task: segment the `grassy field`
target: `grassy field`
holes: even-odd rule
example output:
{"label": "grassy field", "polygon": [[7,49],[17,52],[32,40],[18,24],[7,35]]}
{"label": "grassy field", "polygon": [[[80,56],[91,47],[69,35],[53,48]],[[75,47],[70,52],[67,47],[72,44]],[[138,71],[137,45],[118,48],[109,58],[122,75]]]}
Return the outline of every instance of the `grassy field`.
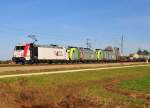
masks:
{"label": "grassy field", "polygon": [[150,75],[149,75],[147,76],[146,76],[139,78],[127,81],[124,81],[120,83],[120,87],[123,89],[131,90],[135,90],[141,92],[150,93]]}
{"label": "grassy field", "polygon": [[150,67],[145,66],[141,67],[128,68],[118,69],[90,71],[74,73],[57,74],[50,75],[32,76],[28,77],[12,78],[0,79],[0,108],[11,108],[9,107],[18,108],[150,108]]}

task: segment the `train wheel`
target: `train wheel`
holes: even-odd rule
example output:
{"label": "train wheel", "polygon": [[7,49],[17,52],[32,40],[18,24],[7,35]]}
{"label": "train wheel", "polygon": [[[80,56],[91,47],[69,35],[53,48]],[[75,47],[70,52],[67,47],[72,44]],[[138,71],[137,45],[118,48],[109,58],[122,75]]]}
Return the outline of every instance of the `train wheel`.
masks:
{"label": "train wheel", "polygon": [[21,64],[24,65],[25,65],[25,61],[21,61]]}
{"label": "train wheel", "polygon": [[51,60],[47,63],[52,64],[53,62]]}

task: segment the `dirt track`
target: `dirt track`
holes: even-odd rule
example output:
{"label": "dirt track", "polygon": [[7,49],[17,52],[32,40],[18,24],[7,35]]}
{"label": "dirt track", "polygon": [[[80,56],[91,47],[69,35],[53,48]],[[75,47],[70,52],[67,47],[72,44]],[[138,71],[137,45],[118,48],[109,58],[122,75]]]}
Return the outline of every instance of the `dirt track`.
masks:
{"label": "dirt track", "polygon": [[140,64],[144,64],[142,63],[122,63],[124,64],[116,63],[111,63],[109,64],[71,64],[65,65],[67,64],[61,65],[44,65],[38,66],[40,65],[35,66],[37,65],[31,66],[12,66],[0,67],[0,72],[6,72],[10,71],[8,72],[12,71],[10,72],[15,71],[22,71],[37,70],[52,70],[57,69],[55,70],[60,69],[75,69],[79,68],[77,69],[82,68],[95,68],[107,66],[112,66],[127,65],[131,65]]}

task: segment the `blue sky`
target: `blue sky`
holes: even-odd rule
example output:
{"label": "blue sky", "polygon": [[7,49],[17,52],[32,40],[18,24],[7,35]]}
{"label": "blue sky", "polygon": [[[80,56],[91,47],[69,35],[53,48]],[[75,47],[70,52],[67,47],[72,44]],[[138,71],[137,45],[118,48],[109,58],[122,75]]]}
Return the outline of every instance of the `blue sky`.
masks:
{"label": "blue sky", "polygon": [[32,40],[27,38],[27,35],[32,34],[37,35],[39,45],[40,44],[51,44],[51,43],[55,44],[66,45],[85,46],[86,38],[89,38],[93,44],[93,47],[99,48],[103,48],[108,45],[119,46],[120,42],[121,35],[124,34],[125,38],[125,53],[133,52],[140,48],[146,49],[150,50],[150,44],[149,46],[150,38],[150,0],[0,0],[0,59],[9,59],[11,58],[14,46],[19,43],[24,43]]}

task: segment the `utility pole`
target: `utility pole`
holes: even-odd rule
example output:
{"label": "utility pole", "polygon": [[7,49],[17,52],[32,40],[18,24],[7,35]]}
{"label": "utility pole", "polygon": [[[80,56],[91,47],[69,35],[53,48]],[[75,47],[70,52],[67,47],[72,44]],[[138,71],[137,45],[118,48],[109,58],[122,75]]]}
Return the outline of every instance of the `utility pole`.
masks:
{"label": "utility pole", "polygon": [[87,38],[86,43],[87,48],[89,48],[89,38],[88,40]]}
{"label": "utility pole", "polygon": [[121,41],[121,54],[123,57],[124,53],[124,36],[122,34]]}
{"label": "utility pole", "polygon": [[90,42],[90,39],[87,39],[86,42],[86,46],[87,48],[91,48],[92,46]]}

